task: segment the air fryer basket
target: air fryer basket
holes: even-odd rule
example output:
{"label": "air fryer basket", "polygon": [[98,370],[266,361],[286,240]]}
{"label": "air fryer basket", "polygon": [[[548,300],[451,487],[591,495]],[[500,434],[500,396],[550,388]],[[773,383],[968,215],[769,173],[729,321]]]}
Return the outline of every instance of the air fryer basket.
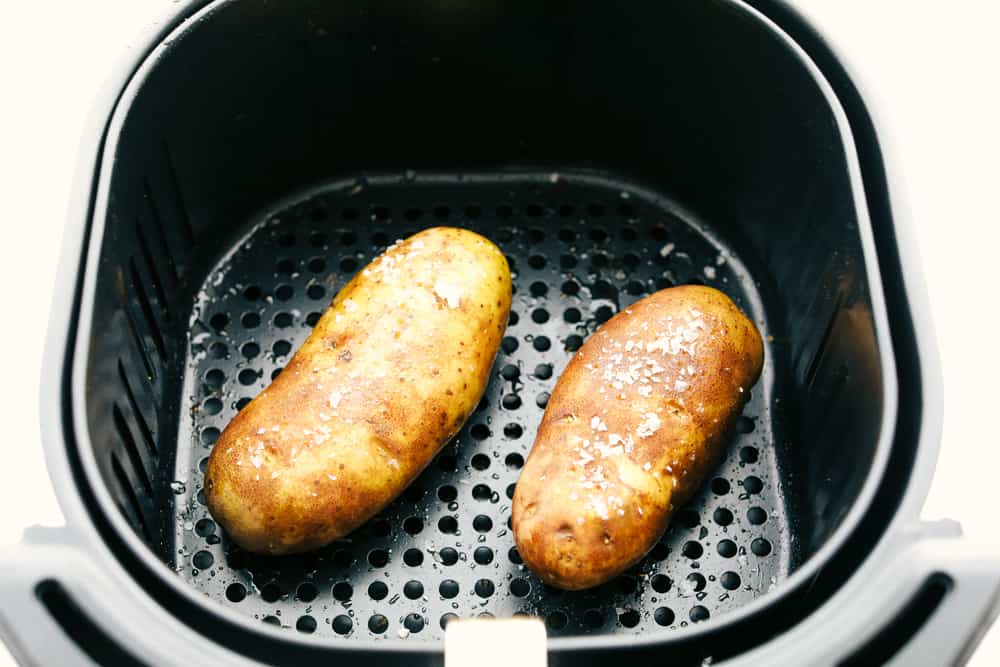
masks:
{"label": "air fryer basket", "polygon": [[[135,71],[108,124],[87,239],[68,236],[70,265],[83,264],[66,314],[70,356],[54,355],[66,393],[49,465],[81,544],[116,574],[72,578],[50,574],[35,595],[54,616],[117,585],[115,614],[156,617],[148,632],[185,631],[220,664],[246,657],[273,663],[315,658],[436,662],[451,617],[534,615],[545,620],[552,657],[580,664],[627,656],[692,661],[735,656],[786,632],[785,647],[795,647],[795,623],[833,613],[828,599],[849,593],[890,617],[921,585],[942,551],[890,526],[916,517],[897,515],[922,439],[937,437],[921,433],[923,380],[900,270],[881,283],[879,266],[897,268],[892,222],[882,201],[878,145],[858,145],[870,161],[865,192],[845,110],[813,62],[769,20],[736,0],[654,4],[612,12],[598,4],[296,2],[195,1]],[[492,238],[507,254],[516,280],[513,312],[486,396],[466,426],[394,505],[349,537],[313,554],[266,560],[229,544],[206,511],[202,487],[205,459],[228,420],[278,373],[339,287],[390,242],[426,227],[445,224],[471,228]],[[766,366],[722,464],[644,562],[612,583],[587,592],[564,593],[544,586],[520,563],[509,531],[510,496],[552,386],[575,349],[610,315],[656,289],[693,281],[719,287],[751,315],[766,337]],[[992,564],[939,575],[926,618],[944,600],[958,599],[972,624],[989,604],[997,572]],[[856,591],[869,552],[900,561],[883,580],[893,595]],[[867,117],[835,60],[829,66],[868,138]],[[100,635],[100,616],[82,611],[69,636]],[[103,637],[98,643],[113,657],[134,659],[126,642]],[[60,551],[54,548],[27,568],[49,574]],[[814,38],[795,18],[773,6],[804,42]],[[868,618],[868,610],[833,624],[845,631]],[[848,645],[872,631],[863,624]]]}
{"label": "air fryer basket", "polygon": [[[230,1],[172,43],[137,93],[121,129],[109,199],[111,228],[103,237],[88,365],[90,437],[104,482],[138,536],[188,584],[241,614],[330,639],[438,641],[450,616],[532,614],[545,618],[551,636],[623,632],[669,636],[670,629],[709,620],[766,593],[819,549],[854,504],[875,460],[885,408],[884,363],[872,315],[869,283],[841,139],[823,92],[780,43],[739,19],[703,29],[719,7],[667,8],[610,19],[582,8],[570,27],[543,6],[511,12],[494,5],[433,18],[397,8],[316,3],[297,9]],[[268,383],[305,337],[336,290],[390,242],[434,224],[456,224],[484,232],[506,252],[516,276],[514,312],[487,396],[460,435],[391,509],[339,545],[306,557],[260,560],[229,546],[203,507],[202,470],[214,439],[239,408]],[[553,384],[570,356],[599,323],[644,293],[685,282],[705,282],[726,291],[753,316],[768,339],[767,367],[724,464],[650,557],[633,572],[598,590],[568,595],[546,588],[519,563],[509,528],[511,491]],[[753,54],[718,47],[752,38]]]}

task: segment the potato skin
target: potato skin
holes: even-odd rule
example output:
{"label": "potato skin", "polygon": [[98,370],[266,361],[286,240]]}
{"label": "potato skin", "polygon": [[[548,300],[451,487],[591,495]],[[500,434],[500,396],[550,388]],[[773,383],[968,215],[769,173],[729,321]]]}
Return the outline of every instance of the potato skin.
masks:
{"label": "potato skin", "polygon": [[673,513],[691,497],[725,451],[727,437],[760,374],[763,360],[763,343],[753,323],[721,292],[701,285],[665,289],[640,300],[608,321],[585,343],[569,363],[551,395],[535,441],[515,490],[512,521],[517,547],[524,562],[544,582],[563,589],[584,589],[604,583],[641,559],[665,531]]}
{"label": "potato skin", "polygon": [[473,232],[454,228],[431,228],[396,244],[367,266],[339,292],[310,335],[279,376],[232,420],[215,444],[206,469],[206,500],[213,516],[235,542],[250,551],[276,555],[312,550],[348,534],[385,507],[410,484],[471,414],[483,394],[508,319],[511,301],[511,278],[506,258],[494,244]]}

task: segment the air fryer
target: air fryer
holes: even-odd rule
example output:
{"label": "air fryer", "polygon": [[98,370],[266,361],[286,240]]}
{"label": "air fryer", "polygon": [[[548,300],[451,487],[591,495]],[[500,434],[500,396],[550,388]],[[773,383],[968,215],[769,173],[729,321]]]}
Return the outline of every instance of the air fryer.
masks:
{"label": "air fryer", "polygon": [[[918,515],[939,442],[940,400],[936,363],[913,258],[890,198],[888,173],[867,110],[846,71],[813,32],[783,4],[712,0],[612,8],[595,3],[221,1],[180,6],[111,82],[85,140],[52,321],[42,400],[47,461],[69,525],[27,534],[25,544],[4,554],[2,632],[24,661],[162,664],[441,663],[446,627],[454,620],[529,616],[544,622],[550,664],[609,664],[640,659],[683,664],[872,664],[916,655],[945,662],[963,657],[995,609],[999,560],[964,545],[954,524],[921,525]],[[339,288],[391,242],[435,224],[472,228],[501,246],[514,273],[514,306],[487,393],[466,425],[394,504],[352,535],[314,553],[278,558],[255,556],[232,545],[206,509],[202,485],[207,455],[229,420],[280,371]],[[590,591],[564,592],[543,585],[520,561],[510,529],[510,499],[552,387],[575,350],[610,316],[657,289],[693,282],[720,288],[754,319],[766,340],[766,366],[721,464],[644,561],[613,581]]]}

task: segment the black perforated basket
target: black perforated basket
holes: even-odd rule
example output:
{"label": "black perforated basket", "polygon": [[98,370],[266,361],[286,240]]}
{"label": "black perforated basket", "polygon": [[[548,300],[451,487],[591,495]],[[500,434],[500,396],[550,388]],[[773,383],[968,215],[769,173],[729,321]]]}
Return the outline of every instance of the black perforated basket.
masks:
{"label": "black perforated basket", "polygon": [[[922,304],[914,308],[912,261],[893,219],[880,151],[865,108],[840,65],[800,20],[781,5],[720,0],[611,8],[595,3],[401,3],[192,1],[169,19],[112,89],[83,148],[86,162],[67,234],[67,255],[54,315],[43,405],[50,467],[70,526],[5,555],[21,576],[2,575],[5,629],[23,658],[176,664],[300,663],[305,660],[440,662],[446,625],[455,618],[529,616],[544,621],[550,661],[577,664],[632,660],[789,664],[904,660],[908,650],[955,656],[966,644],[939,636],[969,637],[990,609],[1000,568],[916,519],[938,443],[939,401]],[[486,395],[464,428],[395,504],[347,538],[311,554],[263,559],[232,546],[204,507],[203,472],[213,444],[230,419],[280,371],[340,287],[391,242],[435,224],[466,227],[493,239],[508,257],[514,278],[514,306]],[[584,592],[547,588],[522,565],[510,529],[510,499],[551,390],[570,357],[599,325],[640,297],[662,288],[691,282],[719,287],[752,317],[766,339],[766,364],[723,462],[643,562],[609,584]],[[55,623],[64,634],[38,641]]]}

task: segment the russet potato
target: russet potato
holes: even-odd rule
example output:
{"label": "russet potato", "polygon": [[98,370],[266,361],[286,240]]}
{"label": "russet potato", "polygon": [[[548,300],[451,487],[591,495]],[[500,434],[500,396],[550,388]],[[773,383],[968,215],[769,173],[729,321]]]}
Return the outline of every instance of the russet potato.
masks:
{"label": "russet potato", "polygon": [[690,498],[724,453],[727,439],[762,369],[763,344],[755,325],[722,293],[709,287],[685,286],[659,291],[625,309],[596,331],[569,363],[551,395],[533,447],[518,482],[513,502],[513,529],[522,561],[546,583],[565,589],[584,589],[603,583],[638,561],[653,547],[666,528],[674,512]]}
{"label": "russet potato", "polygon": [[492,242],[468,230],[432,227],[396,244],[367,266],[339,292],[310,335],[279,376],[233,419],[215,444],[206,469],[206,498],[212,515],[236,543],[251,551],[275,555],[315,549],[351,532],[394,500],[471,415],[483,393],[508,319],[511,301],[511,278],[506,258]]}

